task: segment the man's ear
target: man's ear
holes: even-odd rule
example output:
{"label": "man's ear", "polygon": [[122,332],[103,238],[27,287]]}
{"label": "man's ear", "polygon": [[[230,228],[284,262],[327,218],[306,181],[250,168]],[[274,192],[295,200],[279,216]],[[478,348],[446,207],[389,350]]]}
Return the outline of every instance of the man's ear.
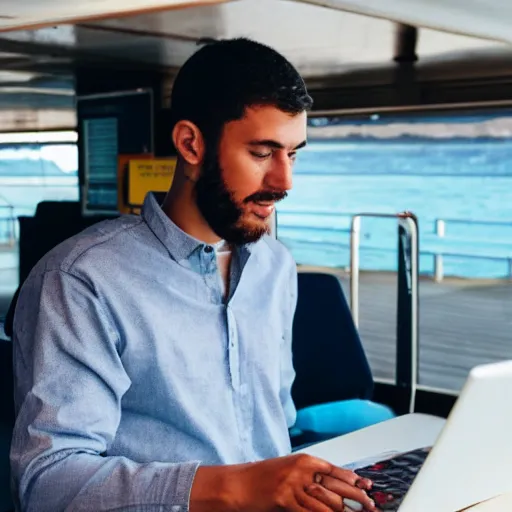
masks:
{"label": "man's ear", "polygon": [[172,133],[172,140],[177,151],[180,155],[189,165],[196,166],[202,165],[204,159],[205,149],[204,139],[202,134],[198,127],[190,121],[183,120],[176,123]]}

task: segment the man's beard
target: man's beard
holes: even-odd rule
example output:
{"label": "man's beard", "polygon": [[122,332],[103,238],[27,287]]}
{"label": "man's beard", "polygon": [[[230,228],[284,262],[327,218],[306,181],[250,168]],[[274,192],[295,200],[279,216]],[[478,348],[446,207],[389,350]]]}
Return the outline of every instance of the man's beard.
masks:
{"label": "man's beard", "polygon": [[[263,235],[270,233],[270,227],[269,223],[254,224],[244,223],[244,211],[236,202],[231,191],[227,187],[222,176],[222,170],[216,156],[205,160],[201,175],[196,184],[196,199],[199,210],[211,228],[217,235],[230,244],[240,245],[257,242]],[[278,201],[286,197],[286,191],[276,191],[262,190],[244,199],[244,203],[259,201]]]}

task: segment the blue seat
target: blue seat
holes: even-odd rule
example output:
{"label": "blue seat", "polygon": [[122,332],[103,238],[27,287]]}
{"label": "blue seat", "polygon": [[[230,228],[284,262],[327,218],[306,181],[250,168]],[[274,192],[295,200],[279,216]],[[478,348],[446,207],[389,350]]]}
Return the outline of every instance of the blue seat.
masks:
{"label": "blue seat", "polygon": [[310,272],[298,272],[298,299],[293,328],[293,361],[297,376],[292,388],[292,395],[297,411],[297,420],[290,432],[293,446],[317,442],[348,433],[392,418],[396,415],[390,408],[372,401],[374,384],[373,377],[339,279],[333,274]]}

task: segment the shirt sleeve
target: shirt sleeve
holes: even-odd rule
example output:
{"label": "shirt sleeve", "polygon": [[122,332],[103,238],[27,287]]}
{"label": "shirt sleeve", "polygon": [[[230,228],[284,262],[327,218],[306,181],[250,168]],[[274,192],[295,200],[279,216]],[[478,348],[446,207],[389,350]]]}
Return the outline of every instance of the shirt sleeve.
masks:
{"label": "shirt sleeve", "polygon": [[291,389],[296,375],[293,364],[292,349],[292,341],[293,323],[297,302],[298,285],[297,280],[297,267],[293,261],[290,280],[290,285],[287,291],[289,295],[289,307],[286,322],[284,337],[282,345],[281,364],[281,383],[280,398],[285,414],[288,428],[290,428],[295,424],[296,418],[296,409],[292,398]]}
{"label": "shirt sleeve", "polygon": [[121,400],[131,383],[120,358],[118,337],[112,318],[91,285],[81,278],[60,270],[50,270],[29,278],[23,288],[16,308],[14,334],[15,401],[17,416],[11,450],[11,464],[17,509],[29,512],[82,511],[188,511],[190,492],[199,462],[176,463],[139,463],[120,456],[108,456],[109,447],[114,440],[121,416]]}

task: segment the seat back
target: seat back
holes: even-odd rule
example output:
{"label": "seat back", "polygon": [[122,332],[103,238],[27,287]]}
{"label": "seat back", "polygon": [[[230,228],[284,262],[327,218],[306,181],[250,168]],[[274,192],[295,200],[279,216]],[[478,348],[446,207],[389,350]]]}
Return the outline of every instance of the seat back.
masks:
{"label": "seat back", "polygon": [[22,216],[18,218],[20,230],[19,251],[19,282],[23,283],[31,270],[44,255],[60,243],[95,223],[111,217],[107,216],[98,216],[84,217],[81,213],[81,204],[77,201],[41,201],[37,206],[34,217],[26,217]]}
{"label": "seat back", "polygon": [[298,279],[298,301],[293,327],[293,360],[296,373],[296,377],[292,390],[293,401],[298,409],[311,405],[356,398],[370,399],[373,393],[373,377],[339,279],[334,275],[325,273],[299,272]]}

